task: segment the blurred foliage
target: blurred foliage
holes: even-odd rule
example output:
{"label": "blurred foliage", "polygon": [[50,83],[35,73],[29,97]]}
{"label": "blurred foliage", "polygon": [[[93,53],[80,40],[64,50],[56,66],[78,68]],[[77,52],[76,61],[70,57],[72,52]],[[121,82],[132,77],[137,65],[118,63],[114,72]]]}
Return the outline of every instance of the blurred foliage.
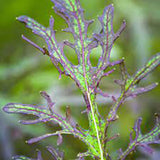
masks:
{"label": "blurred foliage", "polygon": [[[66,27],[64,20],[54,13],[51,7],[53,5],[50,0],[4,0],[0,0],[0,38],[0,107],[3,107],[6,103],[15,102],[33,104],[43,104],[39,95],[39,91],[46,90],[57,104],[56,106],[58,111],[64,113],[66,105],[70,105],[72,110],[73,117],[85,128],[87,128],[87,118],[85,114],[79,114],[84,108],[84,104],[81,96],[75,85],[71,80],[63,76],[61,80],[58,80],[58,73],[47,57],[38,52],[37,50],[22,40],[21,35],[22,33],[37,43],[44,45],[43,41],[35,36],[21,24],[16,21],[16,17],[20,15],[28,15],[46,26],[48,26],[49,16],[53,15],[55,22],[56,35],[58,40],[69,39],[72,41],[72,36],[67,33],[62,33],[61,30]],[[114,46],[112,53],[112,59],[118,59],[125,57],[126,65],[130,74],[139,68],[138,67],[142,66],[147,59],[160,50],[160,8],[160,0],[107,0],[94,0],[90,1],[80,0],[83,8],[85,9],[85,15],[87,19],[94,19],[102,13],[104,6],[113,3],[115,8],[114,23],[114,32],[118,29],[123,19],[127,21],[127,27]],[[30,146],[24,143],[29,137],[38,136],[48,132],[55,130],[58,126],[54,124],[42,124],[30,126],[23,126],[18,124],[18,116],[7,115],[0,111],[0,160],[8,160],[12,155],[21,154],[32,157],[36,154],[36,148],[42,149],[42,155],[47,159],[51,159],[45,149],[45,145],[51,145],[56,146],[56,137],[52,137],[39,143]],[[159,112],[160,102],[159,103],[160,90],[160,85],[152,91],[133,100],[127,101],[120,111],[120,120],[110,128],[110,135],[119,132],[121,135],[119,139],[108,144],[111,150],[114,151],[121,147],[124,149],[129,141],[129,134],[136,118],[139,116],[143,116],[142,130],[146,132],[151,129],[154,123],[154,112]],[[84,144],[78,140],[70,136],[64,136],[64,141],[60,148],[66,152],[66,159],[74,159],[76,154],[85,150]],[[119,89],[113,82],[113,79],[119,78],[118,69],[117,72],[102,81],[101,86],[103,89],[112,94],[117,94]],[[104,113],[107,111],[111,101],[98,96],[100,112]],[[96,20],[89,28],[89,36],[93,32],[97,32],[101,29],[98,20]],[[147,82],[159,81],[159,68],[146,79]],[[101,49],[97,48],[92,53],[91,57],[93,64],[96,64]],[[65,48],[66,54],[69,59],[76,63],[76,57],[71,49]],[[143,159],[146,155],[141,155],[137,153],[130,159],[135,159],[139,157]]]}

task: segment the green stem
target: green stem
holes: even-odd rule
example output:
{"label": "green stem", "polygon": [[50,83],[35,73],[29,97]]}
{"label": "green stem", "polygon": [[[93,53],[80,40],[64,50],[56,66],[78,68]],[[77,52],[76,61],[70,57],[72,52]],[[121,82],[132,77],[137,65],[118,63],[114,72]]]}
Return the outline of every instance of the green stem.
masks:
{"label": "green stem", "polygon": [[[112,107],[108,115],[108,116],[107,120],[111,121],[115,119],[116,117],[117,111],[120,106],[124,101],[124,96],[125,92],[122,92],[117,101]],[[108,123],[108,122],[107,121],[107,123]]]}
{"label": "green stem", "polygon": [[88,91],[88,88],[87,90],[87,95],[89,103],[91,109],[91,113],[92,117],[96,132],[96,135],[97,139],[100,152],[100,154],[101,160],[104,160],[103,156],[103,152],[100,139],[99,134],[99,133],[96,121],[95,116],[94,110],[94,106],[92,104],[91,97]]}

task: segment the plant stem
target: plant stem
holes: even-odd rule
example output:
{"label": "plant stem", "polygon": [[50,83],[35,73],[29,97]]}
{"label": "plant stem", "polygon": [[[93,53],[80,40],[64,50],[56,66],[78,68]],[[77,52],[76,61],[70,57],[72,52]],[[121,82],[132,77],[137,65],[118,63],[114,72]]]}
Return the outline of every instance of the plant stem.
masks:
{"label": "plant stem", "polygon": [[87,95],[91,110],[92,117],[94,124],[96,132],[96,134],[97,138],[100,151],[101,160],[104,160],[103,156],[103,152],[100,139],[99,134],[99,133],[96,121],[94,113],[94,109],[91,101],[90,95],[88,91],[88,88],[87,91]]}
{"label": "plant stem", "polygon": [[[95,106],[96,107],[95,109],[93,103],[94,105],[95,103],[95,97],[93,102],[91,99],[91,92],[89,92],[89,86],[87,80],[86,74],[86,70],[85,65],[83,60],[83,66],[84,74],[83,72],[84,78],[86,89],[86,94],[85,92],[87,99],[85,99],[89,102],[86,102],[88,104],[89,103],[89,106],[91,110],[91,116],[88,117],[90,118],[88,118],[91,124],[92,124],[91,121],[93,120],[94,125],[96,133],[96,135],[98,143],[100,154],[100,156],[101,160],[104,160],[103,156],[103,152],[100,139],[99,134],[99,133],[95,117],[95,110],[97,107]],[[97,113],[98,115],[98,112]]]}
{"label": "plant stem", "polygon": [[125,97],[124,98],[125,92],[122,92],[115,104],[113,105],[108,115],[107,120],[110,121],[114,120],[116,117],[117,111],[120,106],[124,101]]}

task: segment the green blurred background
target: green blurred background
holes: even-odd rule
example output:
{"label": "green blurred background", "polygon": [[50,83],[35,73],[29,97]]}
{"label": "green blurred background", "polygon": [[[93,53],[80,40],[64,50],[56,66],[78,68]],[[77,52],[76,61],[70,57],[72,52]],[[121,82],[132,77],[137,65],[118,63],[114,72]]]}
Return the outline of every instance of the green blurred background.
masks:
{"label": "green blurred background", "polygon": [[[66,39],[72,40],[72,36],[67,33],[62,33],[61,30],[67,26],[63,19],[55,14],[52,8],[53,4],[50,0],[0,0],[0,77],[0,105],[1,109],[6,103],[13,102],[31,104],[44,104],[39,92],[44,90],[48,92],[56,103],[55,110],[61,114],[65,114],[65,106],[70,105],[73,118],[81,125],[87,129],[88,124],[86,114],[78,114],[85,109],[85,105],[83,101],[82,96],[77,89],[75,84],[69,79],[63,76],[61,80],[58,80],[59,75],[55,68],[51,63],[48,57],[44,56],[38,51],[26,42],[21,39],[21,34],[23,34],[42,46],[44,45],[44,41],[33,34],[21,24],[16,21],[16,17],[22,15],[27,15],[33,18],[42,24],[48,26],[49,16],[53,15],[55,22],[55,28],[57,32],[56,36],[59,41]],[[101,15],[103,10],[106,5],[113,3],[115,8],[114,21],[114,31],[116,32],[120,26],[123,19],[127,21],[127,27],[115,44],[112,51],[112,60],[120,59],[125,56],[126,65],[130,74],[132,74],[141,66],[146,62],[149,57],[160,51],[160,0],[87,0],[80,0],[81,4],[85,11],[85,19],[97,19],[97,15]],[[25,155],[31,157],[36,157],[36,148],[40,149],[45,160],[52,159],[44,147],[47,145],[52,145],[56,147],[56,141],[57,137],[52,137],[32,145],[25,144],[25,140],[48,132],[52,132],[60,128],[55,124],[48,123],[46,124],[39,124],[28,126],[23,126],[18,124],[18,120],[26,117],[12,115],[8,115],[0,111],[0,160],[10,160],[12,155]],[[115,158],[118,148],[126,149],[129,140],[129,134],[133,126],[135,119],[140,116],[143,117],[142,128],[143,133],[148,131],[154,126],[154,113],[159,112],[160,103],[159,99],[160,95],[160,86],[150,92],[140,96],[133,100],[127,101],[119,112],[120,119],[110,127],[110,135],[117,133],[121,134],[120,138],[108,144]],[[70,160],[75,159],[77,153],[86,151],[86,147],[83,143],[71,136],[63,136],[63,143],[59,148],[65,152],[65,159]],[[101,88],[111,94],[118,95],[119,91],[119,87],[113,83],[113,79],[118,79],[120,75],[117,67],[117,72],[101,81]],[[127,159],[156,159],[160,155],[158,146],[154,145],[156,152],[151,156],[138,152]],[[97,100],[99,104],[99,108],[103,115],[111,105],[111,100],[98,96]],[[157,69],[141,84],[143,85],[159,81],[159,69]],[[90,36],[92,32],[98,32],[101,28],[99,22],[95,20],[94,24],[90,25],[88,32]],[[92,51],[91,59],[95,66],[101,51],[100,47]],[[72,50],[66,47],[65,52],[67,56],[73,63],[77,63],[75,54]]]}

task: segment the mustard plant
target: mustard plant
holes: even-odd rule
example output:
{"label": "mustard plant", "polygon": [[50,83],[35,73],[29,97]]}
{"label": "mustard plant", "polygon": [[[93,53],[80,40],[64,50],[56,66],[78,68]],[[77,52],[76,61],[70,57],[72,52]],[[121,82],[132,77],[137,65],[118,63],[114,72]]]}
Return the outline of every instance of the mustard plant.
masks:
{"label": "mustard plant", "polygon": [[[51,0],[54,4],[54,11],[64,19],[69,27],[63,30],[72,34],[74,38],[74,42],[72,43],[66,40],[61,42],[56,41],[54,26],[54,19],[51,15],[49,22],[49,27],[46,27],[29,17],[23,16],[18,17],[17,20],[24,23],[27,28],[31,29],[33,33],[41,37],[45,40],[47,47],[41,47],[24,36],[21,37],[28,42],[44,54],[49,57],[61,76],[63,74],[69,77],[74,81],[81,92],[85,101],[86,106],[85,110],[88,117],[89,125],[87,130],[84,129],[76,123],[72,123],[69,106],[66,109],[66,117],[62,116],[55,112],[54,107],[54,103],[48,94],[44,91],[39,94],[46,100],[48,106],[40,106],[27,104],[11,103],[7,104],[3,109],[6,113],[16,113],[33,115],[37,117],[36,119],[26,120],[21,120],[20,123],[25,124],[33,124],[43,122],[53,121],[58,123],[61,129],[53,133],[47,133],[39,137],[33,138],[27,141],[28,144],[34,143],[50,136],[58,136],[57,145],[62,144],[62,134],[70,134],[84,142],[88,148],[85,153],[80,153],[77,155],[77,159],[81,160],[87,157],[97,160],[109,160],[114,159],[109,151],[107,147],[107,143],[118,137],[118,134],[111,137],[108,136],[108,128],[113,122],[118,120],[119,117],[117,112],[128,98],[133,98],[141,94],[149,91],[155,88],[159,84],[155,83],[140,88],[137,84],[160,64],[160,53],[153,56],[145,65],[132,75],[129,74],[126,69],[124,59],[113,61],[110,59],[111,50],[114,43],[126,26],[126,22],[124,20],[119,30],[115,34],[113,30],[113,15],[114,9],[113,5],[110,5],[105,8],[102,15],[98,18],[102,29],[98,33],[94,33],[91,37],[87,35],[88,26],[94,21],[85,20],[84,16],[84,12],[80,4],[80,0]],[[119,150],[119,156],[115,159],[123,160],[134,150],[135,150],[138,145],[148,152],[152,152],[152,148],[148,145],[156,143],[160,143],[159,134],[160,136],[160,127],[158,114],[156,114],[156,122],[154,128],[149,132],[142,135],[140,127],[142,118],[138,118],[130,135],[130,142],[125,151]],[[115,66],[119,67],[121,72],[121,80],[115,80],[115,83],[119,85],[121,89],[118,97],[112,96],[113,103],[105,117],[101,116],[98,110],[98,105],[96,102],[96,97],[99,93],[104,96],[110,96],[103,93],[99,86],[102,78],[108,76],[115,71]],[[78,59],[78,66],[69,61],[64,52],[64,46],[68,46],[75,50],[76,55]],[[92,66],[90,59],[91,51],[99,46],[103,49],[96,66]],[[64,157],[63,153],[50,146],[47,148],[55,160],[62,160]],[[24,156],[15,156],[14,159],[31,159]],[[39,160],[43,159],[39,150],[37,158]]]}

